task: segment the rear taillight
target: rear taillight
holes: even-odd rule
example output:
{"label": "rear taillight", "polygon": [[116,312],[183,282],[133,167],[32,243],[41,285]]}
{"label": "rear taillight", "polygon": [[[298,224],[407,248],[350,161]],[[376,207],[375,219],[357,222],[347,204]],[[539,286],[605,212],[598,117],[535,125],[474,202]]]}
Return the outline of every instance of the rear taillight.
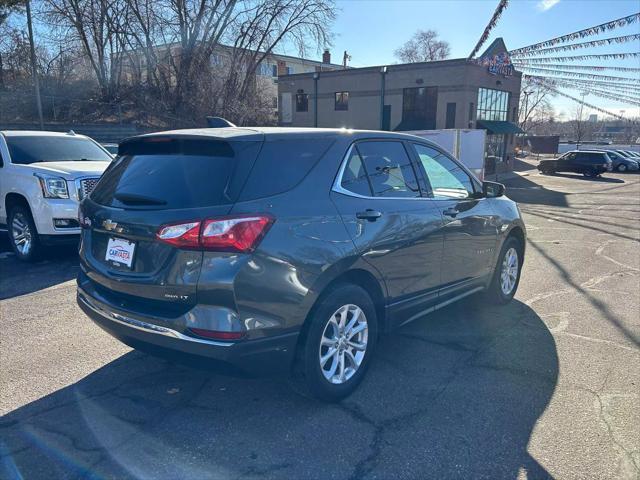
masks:
{"label": "rear taillight", "polygon": [[245,217],[221,219],[212,219],[204,221],[200,238],[201,244],[205,249],[216,250],[245,252],[253,250],[266,231],[273,221],[272,217],[264,216],[252,216],[250,217]]}
{"label": "rear taillight", "polygon": [[177,247],[184,248],[199,248],[199,234],[201,226],[201,222],[199,221],[167,225],[161,227],[157,234],[158,239]]}
{"label": "rear taillight", "polygon": [[199,249],[216,251],[249,252],[254,249],[274,221],[272,217],[265,215],[257,215],[253,216],[230,217],[161,226],[156,237],[162,241],[180,248]]}

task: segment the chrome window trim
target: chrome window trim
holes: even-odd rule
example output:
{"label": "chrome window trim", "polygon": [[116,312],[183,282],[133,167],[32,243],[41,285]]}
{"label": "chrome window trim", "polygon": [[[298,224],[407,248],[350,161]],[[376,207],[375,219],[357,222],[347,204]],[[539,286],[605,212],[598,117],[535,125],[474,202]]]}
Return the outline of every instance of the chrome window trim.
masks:
{"label": "chrome window trim", "polygon": [[[371,200],[433,200],[433,198],[420,196],[416,197],[378,197],[361,195],[344,188],[341,184],[344,172],[351,153],[357,142],[353,142],[349,147],[341,162],[341,164],[331,190],[336,193],[337,193],[356,198]],[[394,141],[403,143],[403,140],[385,138],[381,138],[382,141]],[[379,140],[377,139],[364,139],[361,141],[374,140]],[[408,156],[411,162],[411,155],[407,152]]]}

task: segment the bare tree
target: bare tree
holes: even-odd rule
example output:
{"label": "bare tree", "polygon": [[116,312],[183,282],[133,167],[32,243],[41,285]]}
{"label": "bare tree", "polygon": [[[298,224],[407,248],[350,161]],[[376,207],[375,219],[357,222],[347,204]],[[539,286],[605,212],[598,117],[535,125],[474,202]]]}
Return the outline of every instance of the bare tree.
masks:
{"label": "bare tree", "polygon": [[[77,116],[82,112],[97,119],[113,117],[114,109],[121,119],[120,107],[126,108],[125,117],[161,126],[182,126],[202,124],[206,115],[223,115],[240,124],[274,123],[274,90],[271,76],[264,73],[275,62],[274,54],[287,48],[294,48],[302,55],[310,49],[330,46],[330,26],[335,17],[335,0],[37,0],[39,19],[47,23],[48,29],[39,45],[44,54],[39,61],[39,71],[53,104],[55,95],[73,97],[76,105],[87,105],[74,111]],[[0,61],[18,62],[23,57],[12,39],[7,42],[0,38]],[[53,112],[61,111],[58,105],[65,102],[57,102]],[[217,62],[224,54],[224,67]],[[6,68],[2,73],[13,74]]]}
{"label": "bare tree", "polygon": [[247,108],[246,101],[271,104],[269,99],[257,93],[261,86],[257,79],[256,73],[259,66],[270,58],[276,48],[286,41],[297,48],[300,54],[304,54],[310,45],[327,45],[330,41],[328,33],[330,23],[335,17],[333,1],[327,0],[252,0],[245,3],[245,9],[238,17],[230,30],[229,38],[233,38],[233,49],[230,55],[230,63],[224,84],[222,115],[231,117],[243,124],[243,113],[252,110]]}
{"label": "bare tree", "polygon": [[444,41],[438,40],[438,33],[433,30],[418,30],[404,45],[397,49],[394,53],[397,58],[404,63],[410,63],[434,61],[447,59],[450,54],[450,47],[448,42]]}
{"label": "bare tree", "polygon": [[43,0],[43,8],[44,12],[64,38],[67,43],[76,43],[81,46],[84,54],[95,74],[103,100],[110,100],[116,93],[120,79],[120,63],[119,58],[124,50],[125,44],[122,21],[127,17],[127,4],[122,0]]}
{"label": "bare tree", "polygon": [[555,96],[553,89],[546,85],[536,81],[528,76],[522,81],[519,110],[519,125],[521,129],[527,132],[541,124],[547,122],[549,118],[555,114],[550,100]]}
{"label": "bare tree", "polygon": [[576,143],[578,148],[583,141],[590,140],[594,130],[595,123],[587,120],[587,115],[584,109],[584,104],[578,102],[573,111],[573,115],[569,122],[573,139]]}

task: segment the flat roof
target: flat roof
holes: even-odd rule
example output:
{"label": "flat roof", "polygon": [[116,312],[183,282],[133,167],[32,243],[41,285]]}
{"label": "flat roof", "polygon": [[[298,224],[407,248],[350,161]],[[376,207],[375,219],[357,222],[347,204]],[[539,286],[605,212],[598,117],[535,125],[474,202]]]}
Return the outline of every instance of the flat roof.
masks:
{"label": "flat roof", "polygon": [[[363,67],[358,67],[320,72],[323,76],[330,75],[353,74],[361,73],[380,72],[382,68],[386,68],[387,72],[392,71],[398,71],[425,68],[437,68],[444,67],[467,66],[478,67],[486,70],[486,67],[466,58],[461,58],[457,59],[449,59],[436,61],[393,64],[382,65]],[[290,78],[312,76],[316,72],[305,72],[295,74],[281,75],[277,78]],[[520,76],[521,72],[517,71],[514,66],[514,76]]]}

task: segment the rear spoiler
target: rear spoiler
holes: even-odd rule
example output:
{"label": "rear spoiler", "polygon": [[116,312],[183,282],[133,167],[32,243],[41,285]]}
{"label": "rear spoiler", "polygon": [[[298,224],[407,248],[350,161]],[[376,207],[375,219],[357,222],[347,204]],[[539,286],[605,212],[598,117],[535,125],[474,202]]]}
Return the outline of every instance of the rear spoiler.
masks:
{"label": "rear spoiler", "polygon": [[154,135],[152,136],[132,137],[123,141],[118,148],[118,155],[162,155],[171,154],[194,155],[201,155],[223,157],[234,157],[234,152],[230,144],[223,139],[209,138],[198,136],[174,135]]}

